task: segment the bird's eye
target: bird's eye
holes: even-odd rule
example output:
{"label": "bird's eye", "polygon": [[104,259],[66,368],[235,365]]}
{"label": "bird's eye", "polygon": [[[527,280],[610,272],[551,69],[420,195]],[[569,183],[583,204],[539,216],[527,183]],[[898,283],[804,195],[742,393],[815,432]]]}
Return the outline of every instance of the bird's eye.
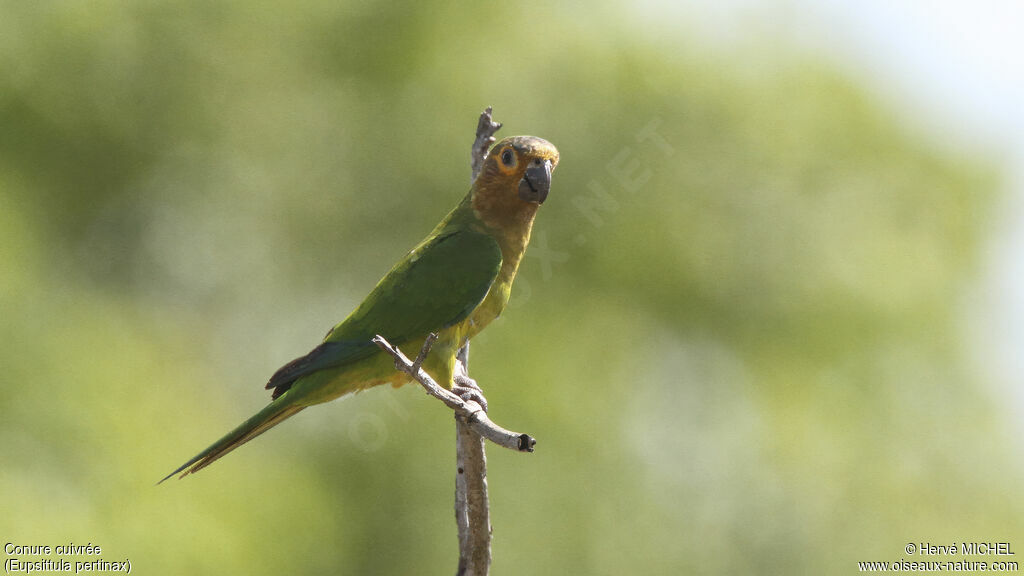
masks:
{"label": "bird's eye", "polygon": [[512,167],[514,163],[514,159],[513,154],[511,149],[506,149],[501,153],[501,158],[502,162],[505,166]]}

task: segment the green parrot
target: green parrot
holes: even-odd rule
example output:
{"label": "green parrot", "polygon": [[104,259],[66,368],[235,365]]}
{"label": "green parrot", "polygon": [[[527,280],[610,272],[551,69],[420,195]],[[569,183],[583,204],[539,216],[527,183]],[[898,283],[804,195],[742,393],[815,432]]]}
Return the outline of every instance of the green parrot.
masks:
{"label": "green parrot", "polygon": [[382,278],[362,303],[309,353],[281,367],[270,379],[265,388],[273,390],[270,404],[163,479],[196,472],[307,407],[386,383],[398,387],[411,380],[408,375],[395,369],[394,360],[371,341],[378,333],[413,357],[431,332],[438,335],[422,367],[441,385],[453,389],[457,350],[501,314],[509,299],[511,287],[529,240],[536,212],[549,193],[552,173],[559,161],[558,150],[546,140],[529,136],[505,138],[493,146],[465,198],[417,245]]}

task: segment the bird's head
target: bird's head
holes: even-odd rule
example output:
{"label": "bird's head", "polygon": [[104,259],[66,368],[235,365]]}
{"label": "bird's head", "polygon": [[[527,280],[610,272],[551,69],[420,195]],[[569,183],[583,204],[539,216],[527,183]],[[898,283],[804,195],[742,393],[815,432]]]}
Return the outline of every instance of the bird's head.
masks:
{"label": "bird's head", "polygon": [[538,206],[545,201],[550,190],[552,174],[559,161],[559,153],[553,145],[545,140],[531,136],[515,136],[498,141],[490,150],[474,186],[473,206],[485,221],[528,218],[532,220]]}

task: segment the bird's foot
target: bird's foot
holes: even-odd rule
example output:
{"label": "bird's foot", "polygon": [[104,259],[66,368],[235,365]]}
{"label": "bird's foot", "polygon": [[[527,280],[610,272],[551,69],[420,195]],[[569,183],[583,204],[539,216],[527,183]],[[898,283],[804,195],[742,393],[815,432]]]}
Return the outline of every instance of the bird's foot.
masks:
{"label": "bird's foot", "polygon": [[480,405],[486,413],[488,409],[487,401],[483,394],[482,390],[474,380],[463,374],[455,374],[452,392],[457,395],[465,401],[473,401]]}

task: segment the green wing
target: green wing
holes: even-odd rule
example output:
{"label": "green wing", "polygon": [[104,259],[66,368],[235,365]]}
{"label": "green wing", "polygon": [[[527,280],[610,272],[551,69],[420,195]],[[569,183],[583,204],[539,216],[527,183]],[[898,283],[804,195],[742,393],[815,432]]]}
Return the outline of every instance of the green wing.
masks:
{"label": "green wing", "polygon": [[467,230],[460,230],[439,235],[425,242],[412,251],[387,274],[358,308],[328,335],[324,342],[371,339],[377,333],[396,344],[421,337],[462,321],[477,307],[487,294],[501,266],[501,252],[495,240],[487,235]]}
{"label": "green wing", "polygon": [[370,340],[378,333],[396,345],[423,337],[464,320],[482,301],[496,278],[502,262],[500,248],[493,238],[485,234],[463,229],[455,231],[446,231],[420,244],[390,271],[351,315],[331,330],[322,344],[306,355],[281,368],[267,384],[267,388],[274,388],[274,399],[284,393],[296,379],[319,370],[339,366],[365,358],[379,350]]}

